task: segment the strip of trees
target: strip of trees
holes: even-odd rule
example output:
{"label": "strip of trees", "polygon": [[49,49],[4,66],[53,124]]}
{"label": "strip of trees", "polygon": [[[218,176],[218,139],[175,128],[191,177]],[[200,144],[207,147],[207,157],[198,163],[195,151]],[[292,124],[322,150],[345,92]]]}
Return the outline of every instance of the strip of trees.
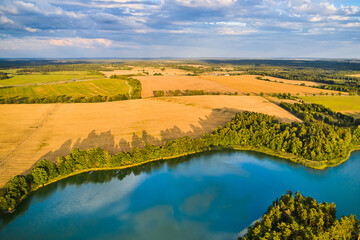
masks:
{"label": "strip of trees", "polygon": [[142,148],[134,148],[129,152],[120,152],[112,156],[106,151],[100,148],[85,150],[74,149],[71,154],[65,157],[58,157],[55,164],[47,160],[40,160],[28,176],[19,175],[10,180],[0,192],[0,210],[5,211],[11,211],[26,197],[28,193],[55,179],[64,177],[87,169],[106,168],[117,168],[145,162],[151,160],[173,158],[181,155],[185,155],[212,150],[229,149],[240,146],[245,147],[250,146],[260,149],[266,149],[270,152],[279,152],[286,153],[296,158],[311,160],[315,164],[320,161],[329,161],[339,158],[343,159],[348,156],[349,151],[360,144],[360,126],[352,132],[349,128],[343,128],[321,123],[279,123],[275,117],[264,114],[251,112],[238,113],[225,127],[219,127],[210,134],[204,134],[201,138],[193,139],[188,136],[167,142],[164,146],[158,146],[147,144]]}
{"label": "strip of trees", "polygon": [[191,90],[187,89],[183,91],[178,89],[176,90],[170,90],[166,91],[162,90],[157,90],[153,91],[154,97],[173,96],[186,96],[205,95],[238,95],[238,92],[233,93],[231,92],[222,93],[220,92],[212,92],[201,90]]}
{"label": "strip of trees", "polygon": [[0,80],[8,79],[9,78],[7,74],[3,72],[0,72]]}
{"label": "strip of trees", "polygon": [[336,209],[334,203],[319,203],[314,199],[310,197],[306,197],[297,192],[294,197],[289,190],[286,195],[282,195],[280,199],[276,199],[262,217],[260,221],[257,221],[254,225],[249,227],[246,235],[238,238],[240,240],[263,239],[344,239],[355,240],[360,238],[359,232],[360,228],[360,222],[354,215],[344,216],[338,220],[336,217]]}
{"label": "strip of trees", "polygon": [[319,104],[311,103],[301,103],[303,104],[298,103],[290,104],[292,103],[281,102],[280,105],[283,108],[292,113],[296,116],[305,121],[310,122],[322,121],[328,124],[339,126],[354,126],[360,125],[360,119],[354,119],[354,117],[338,112],[332,111],[331,109]]}

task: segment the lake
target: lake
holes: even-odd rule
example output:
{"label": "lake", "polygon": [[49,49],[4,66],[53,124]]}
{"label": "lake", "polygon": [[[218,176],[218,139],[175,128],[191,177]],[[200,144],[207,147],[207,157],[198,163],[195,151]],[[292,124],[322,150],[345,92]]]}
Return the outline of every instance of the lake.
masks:
{"label": "lake", "polygon": [[337,216],[353,214],[360,216],[360,151],[353,152],[349,160],[337,167],[324,170],[314,170],[288,161],[258,153],[243,151],[222,151],[204,153],[172,160],[153,162],[133,169],[90,172],[68,178],[40,189],[21,204],[13,214],[3,216],[0,220],[0,239],[169,239],[234,239],[250,224],[261,217],[273,200],[290,190],[294,192],[299,191],[304,195],[313,197],[319,202],[334,202],[337,207]]}

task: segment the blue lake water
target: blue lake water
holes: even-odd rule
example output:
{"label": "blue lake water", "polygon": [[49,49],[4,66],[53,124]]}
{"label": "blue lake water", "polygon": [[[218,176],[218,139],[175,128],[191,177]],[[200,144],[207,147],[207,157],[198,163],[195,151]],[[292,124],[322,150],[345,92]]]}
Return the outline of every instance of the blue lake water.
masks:
{"label": "blue lake water", "polygon": [[290,190],[294,192],[298,191],[307,196],[311,196],[320,202],[326,201],[336,203],[338,216],[353,214],[360,216],[360,152],[354,152],[348,161],[337,167],[324,170],[315,170],[280,159],[257,153],[240,151],[226,151],[222,152],[211,152],[172,160],[156,162],[128,170],[103,171],[80,174],[42,188],[36,192],[19,206],[14,214],[3,216],[0,220],[0,239],[169,239],[236,239],[239,233],[255,220],[261,217],[273,200]]}

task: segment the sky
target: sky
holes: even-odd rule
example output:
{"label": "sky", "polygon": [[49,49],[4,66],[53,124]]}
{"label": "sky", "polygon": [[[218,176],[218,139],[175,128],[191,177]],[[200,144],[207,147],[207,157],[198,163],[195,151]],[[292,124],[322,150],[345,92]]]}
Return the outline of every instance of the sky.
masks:
{"label": "sky", "polygon": [[0,58],[160,58],[164,57],[183,58],[210,58],[214,57],[239,58],[360,58],[360,0],[187,0],[18,0],[0,0]]}

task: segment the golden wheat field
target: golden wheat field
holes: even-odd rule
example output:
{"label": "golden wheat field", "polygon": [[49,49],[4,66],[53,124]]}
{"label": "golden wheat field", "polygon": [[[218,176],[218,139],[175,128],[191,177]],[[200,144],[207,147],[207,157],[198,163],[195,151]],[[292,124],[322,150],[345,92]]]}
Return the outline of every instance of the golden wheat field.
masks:
{"label": "golden wheat field", "polygon": [[112,153],[123,150],[128,150],[135,146],[141,147],[146,142],[157,144],[161,144],[169,140],[184,136],[197,137],[206,132],[210,132],[215,128],[228,122],[236,112],[247,110],[276,115],[283,122],[300,121],[283,109],[261,97],[255,96],[222,96],[198,96],[153,98],[106,103],[56,104],[0,105],[0,113],[2,117],[0,121],[0,186],[4,185],[10,178],[29,169],[39,160],[44,158],[54,161],[56,157],[66,155],[75,147],[86,149],[96,147],[101,147]]}
{"label": "golden wheat field", "polygon": [[268,79],[272,81],[285,82],[283,83],[297,85],[305,84],[305,86],[318,86],[327,85],[323,83],[314,82],[310,81],[292,80],[291,80],[279,78],[267,76],[262,78],[267,79]]}
{"label": "golden wheat field", "polygon": [[[262,92],[267,94],[276,93],[290,93],[293,95],[299,94],[300,95],[311,95],[315,94],[318,95],[321,93],[336,94],[339,92],[320,89],[303,86],[299,86],[303,81],[287,80],[270,77],[266,77],[273,81],[277,80],[279,82],[271,82],[262,80],[258,80],[256,75],[221,76],[201,75],[203,76],[135,76],[133,77],[141,81],[142,87],[142,97],[150,97],[154,96],[154,91],[161,90],[177,90],[175,89],[184,90],[188,89],[191,90],[202,90],[212,92],[219,92],[223,93],[228,92],[237,92],[240,94],[259,94]],[[307,86],[314,85],[321,85],[314,82],[306,82]],[[285,83],[280,83],[279,81],[283,81]],[[347,92],[342,94],[347,95]]]}
{"label": "golden wheat field", "polygon": [[192,90],[202,90],[212,92],[219,92],[223,93],[230,92],[235,92],[235,90],[218,83],[197,77],[189,76],[135,76],[134,78],[138,79],[141,83],[142,87],[142,98],[150,97],[154,96],[154,91],[161,90],[167,91],[170,90],[187,90],[185,89]]}
{"label": "golden wheat field", "polygon": [[100,71],[105,74],[106,77],[110,77],[110,76],[115,74],[118,75],[137,75],[135,74],[147,75],[152,76],[152,75],[161,73],[163,75],[170,75],[168,76],[177,75],[184,75],[188,73],[187,71],[179,69],[175,69],[167,67],[166,69],[166,67],[162,70],[161,68],[145,67],[132,67],[132,69],[130,70],[120,70],[104,71]]}
{"label": "golden wheat field", "polygon": [[[272,82],[261,80],[256,79],[257,75],[240,75],[238,76],[200,76],[199,78],[204,80],[213,81],[227,87],[231,88],[240,93],[247,93],[260,94],[261,92],[269,94],[272,93],[290,93],[293,95],[299,94],[300,95],[312,95],[314,94],[319,95],[321,92],[330,94],[332,93],[337,94],[338,92],[334,91],[326,90],[291,84],[287,84],[283,79],[277,79],[285,82],[284,83]],[[348,93],[343,93],[343,95],[348,95]]]}

